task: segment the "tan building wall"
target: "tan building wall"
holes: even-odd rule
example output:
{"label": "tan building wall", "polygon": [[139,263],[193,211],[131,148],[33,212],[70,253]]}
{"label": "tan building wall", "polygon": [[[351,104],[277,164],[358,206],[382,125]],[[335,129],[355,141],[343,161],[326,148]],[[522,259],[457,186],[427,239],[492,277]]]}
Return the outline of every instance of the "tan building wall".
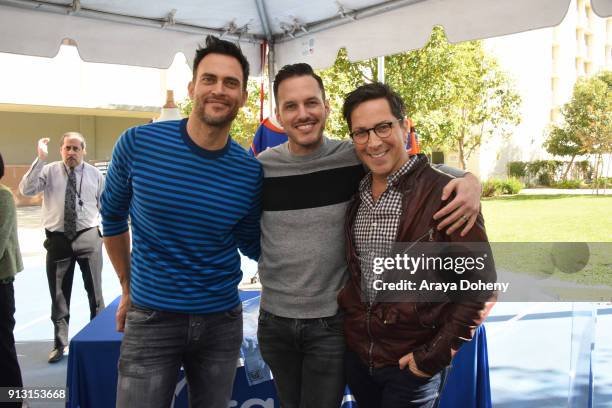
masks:
{"label": "tan building wall", "polygon": [[28,165],[34,160],[36,153],[36,142],[43,137],[51,138],[49,149],[49,161],[60,160],[59,149],[59,141],[62,134],[68,131],[79,131],[85,136],[87,143],[87,154],[86,159],[89,161],[109,159],[111,154],[115,141],[124,130],[141,124],[148,123],[149,119],[143,118],[132,118],[36,113],[0,112],[0,148],[6,165]]}
{"label": "tan building wall", "polygon": [[[18,205],[35,205],[40,204],[40,197],[32,199],[21,196],[17,190],[20,179],[36,157],[36,145],[38,140],[43,137],[52,138],[49,147],[49,161],[59,160],[59,142],[61,135],[67,131],[78,131],[85,136],[87,143],[87,162],[109,160],[115,142],[122,132],[131,127],[147,123],[151,118],[143,117],[118,117],[75,114],[66,114],[27,112],[14,112],[0,111],[0,151],[4,159],[6,170],[2,183],[11,188],[15,194]],[[154,112],[138,114],[152,117],[158,114]],[[120,116],[122,112],[116,114]]]}
{"label": "tan building wall", "polygon": [[497,134],[480,148],[480,169],[483,180],[493,177],[507,176],[507,163],[514,161],[531,161],[545,159],[557,159],[568,160],[567,157],[554,157],[545,151],[543,144],[548,134],[548,125],[562,121],[561,107],[571,99],[575,83],[578,78],[593,75],[603,69],[612,70],[612,17],[601,18],[594,14],[590,0],[572,0],[563,21],[557,26],[483,40],[486,50],[494,54],[501,68],[509,74],[522,100],[520,109],[521,123],[512,130],[512,135],[506,139]]}
{"label": "tan building wall", "polygon": [[29,168],[29,166],[23,165],[7,165],[5,168],[5,174],[1,181],[1,182],[12,190],[15,201],[18,206],[24,206],[41,205],[42,201],[42,193],[32,197],[23,196],[19,193],[18,188],[19,183],[22,177]]}
{"label": "tan building wall", "polygon": [[[470,172],[480,178],[479,163],[480,158],[478,152],[473,152],[467,161],[466,165],[467,165],[466,171]],[[444,164],[461,170],[462,166],[459,158],[459,152],[451,151],[444,154]]]}

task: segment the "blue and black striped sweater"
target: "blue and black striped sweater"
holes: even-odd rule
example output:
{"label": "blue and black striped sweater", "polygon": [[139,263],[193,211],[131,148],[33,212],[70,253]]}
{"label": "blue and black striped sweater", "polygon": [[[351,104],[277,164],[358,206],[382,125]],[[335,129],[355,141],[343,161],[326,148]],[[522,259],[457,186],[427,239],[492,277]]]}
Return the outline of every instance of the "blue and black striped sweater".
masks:
{"label": "blue and black striped sweater", "polygon": [[132,225],[132,250],[130,280],[131,300],[135,304],[157,310],[196,314],[209,313],[231,309],[239,303],[237,287],[242,275],[237,247],[248,257],[257,260],[260,254],[260,225],[262,169],[257,160],[248,156],[245,150],[230,138],[222,150],[206,151],[195,144],[188,135],[185,120],[159,122],[126,130],[115,146],[102,197],[102,220],[105,236],[120,235],[128,230],[128,214]]}

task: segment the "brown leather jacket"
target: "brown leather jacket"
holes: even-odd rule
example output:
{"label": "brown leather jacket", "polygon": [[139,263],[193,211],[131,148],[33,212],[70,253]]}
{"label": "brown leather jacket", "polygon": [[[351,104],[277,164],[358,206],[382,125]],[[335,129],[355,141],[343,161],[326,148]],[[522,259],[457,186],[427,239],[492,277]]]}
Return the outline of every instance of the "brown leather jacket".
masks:
{"label": "brown leather jacket", "polygon": [[[361,273],[352,233],[357,211],[361,201],[357,193],[348,208],[345,229],[347,244],[347,258],[351,277],[338,296],[339,305],[345,311],[344,330],[349,348],[358,354],[364,363],[375,368],[397,364],[400,358],[412,352],[419,369],[432,375],[449,365],[453,356],[464,342],[471,340],[475,330],[487,316],[495,301],[494,294],[488,302],[438,303],[415,302],[379,303],[369,304],[361,301]],[[481,213],[473,229],[464,237],[460,237],[459,231],[450,235],[436,230],[437,221],[433,221],[433,215],[447,203],[441,201],[442,190],[452,177],[431,168],[423,156],[414,169],[400,180],[399,186],[403,193],[402,206],[403,212],[400,218],[396,242],[413,242],[421,240],[438,241],[486,242],[487,238]]]}

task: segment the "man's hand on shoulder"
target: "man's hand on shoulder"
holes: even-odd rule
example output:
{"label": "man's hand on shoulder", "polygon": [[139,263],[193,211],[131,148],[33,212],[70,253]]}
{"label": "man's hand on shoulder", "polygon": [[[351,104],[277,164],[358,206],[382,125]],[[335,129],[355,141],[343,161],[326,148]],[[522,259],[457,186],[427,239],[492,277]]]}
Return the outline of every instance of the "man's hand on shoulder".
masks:
{"label": "man's hand on shoulder", "polygon": [[463,226],[460,236],[465,236],[471,229],[475,223],[480,210],[481,185],[477,177],[470,173],[466,173],[464,177],[453,179],[444,187],[441,199],[444,201],[455,191],[455,198],[434,215],[435,220],[442,219],[438,226],[438,231],[448,227],[446,231],[448,236]]}

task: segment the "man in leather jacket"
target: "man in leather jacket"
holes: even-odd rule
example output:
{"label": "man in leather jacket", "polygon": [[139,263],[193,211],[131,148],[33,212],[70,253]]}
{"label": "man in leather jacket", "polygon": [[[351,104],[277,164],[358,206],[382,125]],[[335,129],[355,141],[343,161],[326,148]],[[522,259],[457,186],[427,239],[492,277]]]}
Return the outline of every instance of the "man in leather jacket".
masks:
{"label": "man in leather jacket", "polygon": [[487,242],[482,216],[479,212],[475,226],[464,236],[456,232],[449,235],[438,229],[432,215],[444,206],[440,192],[451,177],[430,167],[424,154],[409,156],[404,148],[407,124],[404,104],[400,97],[386,85],[375,83],[361,86],[347,96],[343,111],[359,158],[369,169],[348,209],[346,224],[347,258],[351,277],[338,296],[339,304],[345,313],[344,327],[347,344],[346,369],[349,385],[361,408],[379,407],[390,408],[419,407],[428,408],[437,406],[451,359],[465,341],[469,341],[494,304],[494,295],[485,299],[456,302],[381,302],[372,288],[373,279],[370,255],[373,242],[390,245],[394,242],[440,241],[447,242]]}

